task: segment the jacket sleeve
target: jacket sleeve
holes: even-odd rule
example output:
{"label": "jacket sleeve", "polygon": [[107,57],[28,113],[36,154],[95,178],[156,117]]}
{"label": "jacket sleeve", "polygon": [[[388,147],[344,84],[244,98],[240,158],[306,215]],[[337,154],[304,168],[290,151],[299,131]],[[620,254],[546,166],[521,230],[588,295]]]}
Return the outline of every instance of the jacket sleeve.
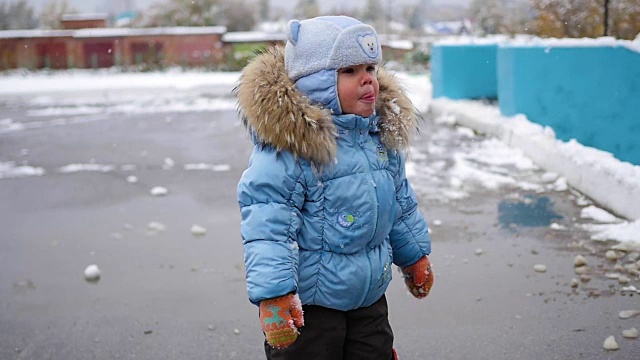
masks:
{"label": "jacket sleeve", "polygon": [[396,152],[396,157],[398,169],[394,178],[396,196],[396,200],[402,212],[395,222],[390,233],[390,237],[393,253],[393,262],[398,266],[403,267],[411,265],[425,255],[431,254],[431,242],[427,224],[419,209],[416,196],[406,177],[405,170],[405,158],[400,152]]}
{"label": "jacket sleeve", "polygon": [[297,291],[298,249],[296,240],[302,221],[300,210],[304,200],[303,172],[298,163],[289,152],[280,152],[256,145],[252,154],[249,165],[240,179],[237,191],[242,220],[241,225],[241,232],[244,250],[247,289],[250,301],[257,305],[260,301]]}

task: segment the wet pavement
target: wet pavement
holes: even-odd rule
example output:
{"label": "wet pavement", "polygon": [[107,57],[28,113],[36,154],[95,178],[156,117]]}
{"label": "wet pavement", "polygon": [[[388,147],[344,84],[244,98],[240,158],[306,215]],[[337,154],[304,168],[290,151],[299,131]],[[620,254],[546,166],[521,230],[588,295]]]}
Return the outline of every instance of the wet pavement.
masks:
{"label": "wet pavement", "polygon": [[[0,133],[0,161],[43,168],[45,175],[0,180],[0,359],[264,359],[256,308],[246,298],[235,186],[247,163],[252,146],[234,111],[145,114],[109,113],[60,117],[56,116],[28,117],[24,102],[0,100],[0,117],[37,125],[21,130]],[[620,295],[620,285],[604,276],[616,266],[603,255],[612,243],[594,243],[579,226],[582,196],[571,189],[554,189],[555,180],[539,168],[499,166],[481,161],[484,138],[469,131],[438,124],[427,118],[411,152],[412,179],[424,213],[431,222],[436,282],[430,297],[420,302],[407,294],[397,273],[387,293],[395,344],[402,359],[639,359],[640,339],[622,339],[622,329],[640,328],[640,317],[623,320],[617,316],[621,310],[640,309],[640,296]],[[463,155],[473,167],[514,181],[491,187],[455,172]],[[573,289],[570,284],[574,274],[573,258],[582,253],[591,267],[590,280]],[[109,171],[60,172],[60,168],[72,164],[112,165]],[[83,270],[89,264],[97,264],[103,273],[97,284],[84,281]],[[601,345],[609,335],[614,335],[621,349],[608,353]],[[148,193],[155,186],[167,187],[168,195],[156,198]],[[206,236],[194,236],[189,229],[195,224],[207,228]],[[186,164],[206,164],[208,170],[186,170]],[[149,230],[149,222],[164,223],[165,231]],[[535,263],[548,267],[544,274],[533,270]],[[127,182],[128,176],[137,176],[137,183]]]}

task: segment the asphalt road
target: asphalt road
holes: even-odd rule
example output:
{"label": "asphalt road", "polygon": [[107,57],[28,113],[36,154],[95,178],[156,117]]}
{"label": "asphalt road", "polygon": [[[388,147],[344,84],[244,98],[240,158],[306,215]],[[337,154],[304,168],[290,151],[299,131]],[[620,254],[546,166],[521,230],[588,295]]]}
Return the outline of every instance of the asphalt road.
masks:
{"label": "asphalt road", "polygon": [[[47,173],[42,176],[0,179],[0,359],[264,359],[256,308],[246,298],[241,241],[235,187],[247,163],[252,146],[234,111],[172,114],[108,114],[79,117],[76,124],[56,125],[55,117],[37,118],[38,123],[30,129],[0,134],[0,161],[42,167]],[[580,222],[576,194],[570,191],[536,193],[519,190],[520,198],[513,199],[513,191],[479,189],[467,198],[445,202],[434,200],[428,193],[442,190],[435,186],[419,190],[422,210],[432,223],[433,255],[436,283],[430,297],[418,302],[406,292],[397,273],[387,293],[396,346],[402,359],[640,359],[640,339],[622,339],[621,330],[640,327],[640,317],[623,320],[617,316],[621,310],[640,309],[640,296],[621,296],[619,284],[603,277],[616,265],[604,259],[604,250],[611,244],[593,243],[575,223]],[[427,119],[415,149],[425,148],[436,143],[451,150],[482,138],[468,139]],[[591,280],[574,289],[569,284],[574,276],[573,257],[581,252],[592,266]],[[11,117],[14,122],[33,123],[25,108],[0,101],[1,118]],[[73,163],[117,165],[114,171],[62,173],[57,169]],[[428,167],[438,161],[446,165],[439,176],[446,178],[450,153],[446,151],[436,158],[416,158],[417,165]],[[97,264],[103,273],[97,284],[84,281],[83,270],[89,264]],[[229,165],[228,171],[184,170],[184,164]],[[601,344],[613,334],[621,348],[607,353]],[[148,194],[153,186],[165,186],[170,192],[161,198]],[[206,236],[194,237],[189,229],[195,224],[207,228]],[[167,230],[154,232],[146,227],[152,220],[164,224]],[[438,131],[452,132],[445,140],[431,136]],[[564,232],[549,228],[551,220],[567,228]],[[546,273],[534,272],[533,264],[546,264]],[[125,181],[131,174],[138,178],[137,184]],[[529,175],[531,182],[538,178],[542,170]]]}

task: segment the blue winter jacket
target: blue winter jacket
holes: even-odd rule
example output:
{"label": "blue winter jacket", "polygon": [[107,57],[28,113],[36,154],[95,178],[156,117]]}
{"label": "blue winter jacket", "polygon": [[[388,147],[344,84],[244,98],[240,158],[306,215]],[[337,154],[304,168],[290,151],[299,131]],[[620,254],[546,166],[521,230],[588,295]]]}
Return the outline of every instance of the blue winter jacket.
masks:
{"label": "blue winter jacket", "polygon": [[238,185],[238,199],[242,216],[241,233],[244,246],[247,287],[250,301],[257,304],[262,300],[297,292],[303,304],[312,304],[340,310],[349,310],[371,305],[383,295],[391,279],[391,265],[409,266],[431,251],[427,225],[419,210],[415,195],[405,176],[403,148],[408,145],[408,136],[415,126],[414,110],[393,77],[381,70],[378,75],[380,90],[378,114],[367,118],[352,114],[336,116],[310,103],[287,78],[282,63],[282,53],[277,49],[261,55],[245,68],[237,93],[245,124],[254,136],[255,144],[248,169],[244,173]]}

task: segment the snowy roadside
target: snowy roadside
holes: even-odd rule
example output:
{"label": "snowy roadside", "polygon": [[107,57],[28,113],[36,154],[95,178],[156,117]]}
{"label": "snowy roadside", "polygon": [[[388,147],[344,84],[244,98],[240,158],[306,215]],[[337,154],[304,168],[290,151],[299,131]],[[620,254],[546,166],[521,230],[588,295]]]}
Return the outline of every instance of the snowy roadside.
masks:
{"label": "snowy roadside", "polygon": [[640,167],[616,159],[610,153],[582,145],[574,140],[566,142],[556,139],[552,129],[531,122],[522,115],[510,118],[501,116],[497,107],[476,101],[441,99],[432,99],[428,109],[438,120],[471,128],[481,133],[497,137],[511,147],[519,149],[541,167],[558,174],[567,180],[570,185],[589,197],[603,207],[632,221],[629,222],[617,222],[599,225],[590,229],[594,233],[592,240],[614,240],[626,242],[635,246],[640,245],[640,207],[636,204],[640,203]]}
{"label": "snowy roadside", "polygon": [[116,92],[154,90],[173,90],[177,91],[192,90],[214,90],[218,93],[230,95],[233,87],[239,76],[239,72],[213,72],[189,70],[185,71],[178,68],[174,68],[161,72],[145,72],[141,73],[125,72],[110,69],[96,70],[86,70],[80,69],[63,71],[47,72],[43,71],[39,72],[15,71],[0,75],[0,81],[3,85],[0,89],[0,97],[27,95],[35,95],[50,94],[100,92],[111,91]]}

